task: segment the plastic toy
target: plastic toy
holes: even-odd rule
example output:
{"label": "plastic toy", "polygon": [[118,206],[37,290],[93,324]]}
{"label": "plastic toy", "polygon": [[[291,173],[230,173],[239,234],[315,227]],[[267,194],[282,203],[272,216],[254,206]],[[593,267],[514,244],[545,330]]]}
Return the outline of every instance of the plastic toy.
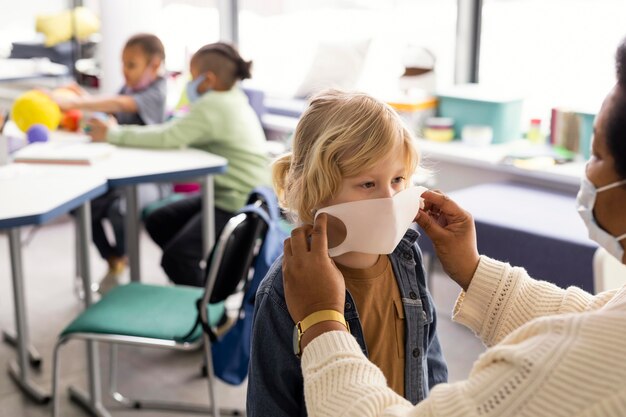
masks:
{"label": "plastic toy", "polygon": [[11,115],[12,119],[21,131],[27,132],[32,125],[39,124],[43,125],[50,130],[55,130],[59,125],[61,118],[61,112],[58,105],[47,95],[41,91],[31,90],[19,96],[15,101],[12,108]]}
{"label": "plastic toy", "polygon": [[27,137],[27,141],[32,144],[38,142],[47,142],[49,138],[49,132],[48,128],[44,125],[40,124],[34,124],[28,129],[26,133]]}
{"label": "plastic toy", "polygon": [[60,127],[65,130],[72,131],[77,131],[80,129],[81,121],[83,117],[83,113],[77,109],[72,109],[63,113],[62,118],[60,123]]}

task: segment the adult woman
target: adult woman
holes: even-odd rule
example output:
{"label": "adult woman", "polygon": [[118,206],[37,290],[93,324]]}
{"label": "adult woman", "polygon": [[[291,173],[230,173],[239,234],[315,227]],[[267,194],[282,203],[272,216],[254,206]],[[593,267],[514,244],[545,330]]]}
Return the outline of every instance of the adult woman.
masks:
{"label": "adult woman", "polygon": [[[454,319],[471,328],[490,348],[477,361],[467,380],[452,384],[440,384],[431,391],[429,398],[414,407],[390,391],[379,370],[368,362],[340,322],[322,321],[310,327],[301,337],[303,371],[307,408],[310,416],[505,416],[625,416],[626,409],[626,287],[594,296],[574,287],[564,290],[548,283],[534,280],[523,270],[479,255],[476,247],[475,230],[471,216],[443,194],[428,192],[423,195],[427,204],[415,219],[433,241],[444,269],[463,289],[454,310]],[[578,208],[592,238],[624,264],[626,243],[626,133],[626,42],[617,51],[617,85],[609,92],[596,119],[592,155],[588,163],[578,197]],[[286,298],[290,314],[296,323],[318,310],[342,310],[344,290],[340,274],[326,254],[326,220],[322,214],[314,227],[296,229],[285,243],[284,272]]]}

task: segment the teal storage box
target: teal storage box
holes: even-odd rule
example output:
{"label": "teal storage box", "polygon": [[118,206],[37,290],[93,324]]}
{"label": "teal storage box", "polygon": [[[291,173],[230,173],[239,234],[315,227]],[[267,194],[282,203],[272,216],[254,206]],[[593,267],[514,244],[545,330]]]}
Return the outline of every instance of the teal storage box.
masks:
{"label": "teal storage box", "polygon": [[521,122],[523,99],[519,96],[494,91],[477,84],[467,84],[453,87],[438,94],[439,102],[439,116],[454,119],[455,138],[460,138],[462,129],[466,125],[486,125],[491,127],[493,131],[493,143],[501,143],[521,138]]}

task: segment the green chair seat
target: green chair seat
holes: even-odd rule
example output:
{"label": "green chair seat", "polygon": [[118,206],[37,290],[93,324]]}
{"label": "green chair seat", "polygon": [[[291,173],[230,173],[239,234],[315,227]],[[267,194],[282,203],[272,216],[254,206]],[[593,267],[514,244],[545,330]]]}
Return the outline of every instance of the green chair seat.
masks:
{"label": "green chair seat", "polygon": [[[137,283],[131,283],[113,289],[98,302],[88,308],[63,330],[62,336],[78,333],[93,333],[122,335],[179,341],[193,328],[197,317],[196,300],[202,297],[204,289],[200,288],[181,286],[160,286]],[[208,305],[209,324],[213,327],[221,320],[225,311],[224,302]],[[190,337],[186,338],[185,342],[193,342],[202,336],[202,330],[199,325]]]}

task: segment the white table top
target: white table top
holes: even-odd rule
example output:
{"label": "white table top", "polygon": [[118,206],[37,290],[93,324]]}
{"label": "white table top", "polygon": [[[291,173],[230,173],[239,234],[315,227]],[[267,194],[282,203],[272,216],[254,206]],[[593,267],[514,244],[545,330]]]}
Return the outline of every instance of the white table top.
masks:
{"label": "white table top", "polygon": [[112,155],[94,164],[91,169],[108,179],[109,186],[114,187],[150,182],[171,181],[194,178],[211,174],[223,173],[226,169],[227,162],[225,158],[203,151],[194,149],[177,149],[173,150],[147,149],[117,147]]}
{"label": "white table top", "polygon": [[17,164],[12,164],[0,167],[0,229],[16,227],[34,224],[41,224],[70,211],[84,203],[104,193],[107,188],[107,181],[103,176],[73,167],[49,165]]}
{"label": "white table top", "polygon": [[[222,173],[226,170],[227,162],[225,158],[203,151],[189,148],[183,149],[158,149],[136,148],[116,146],[114,151],[107,157],[95,161],[92,165],[79,167],[80,169],[92,171],[106,178],[110,187],[116,187],[151,182],[166,182],[190,179],[208,175]],[[89,146],[90,138],[84,134],[59,131],[52,132],[51,140],[62,142],[82,144]],[[22,132],[15,132],[14,136],[23,136]],[[15,127],[8,125],[11,130]]]}
{"label": "white table top", "polygon": [[585,161],[578,161],[548,166],[543,166],[531,169],[526,169],[503,163],[504,158],[509,154],[530,149],[527,141],[523,140],[491,145],[484,147],[473,147],[459,141],[445,142],[436,142],[420,139],[417,143],[426,163],[430,161],[442,161],[456,164],[514,174],[518,176],[545,180],[568,185],[578,185],[584,172]]}

